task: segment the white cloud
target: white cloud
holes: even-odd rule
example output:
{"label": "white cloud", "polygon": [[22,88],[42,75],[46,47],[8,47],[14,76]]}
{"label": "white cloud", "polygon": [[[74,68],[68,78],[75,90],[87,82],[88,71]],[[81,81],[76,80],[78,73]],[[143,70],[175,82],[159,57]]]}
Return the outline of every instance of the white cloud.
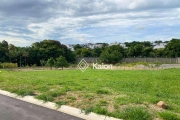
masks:
{"label": "white cloud", "polygon": [[[16,0],[15,2],[11,2],[4,0],[0,1],[0,33],[1,39],[7,38],[15,39],[17,45],[21,41],[28,44],[37,41],[45,39],[56,39],[64,42],[68,41],[69,43],[74,42],[78,42],[95,41],[99,40],[101,42],[118,41],[118,39],[125,40],[138,40],[137,34],[142,36],[141,40],[149,38],[145,36],[151,36],[151,39],[155,38],[159,35],[159,39],[160,38],[169,38],[172,36],[179,37],[177,27],[180,28],[180,4],[179,0],[123,0],[80,0],[56,0],[58,1],[48,0],[45,1],[41,0],[38,1],[34,0],[30,1]],[[160,35],[154,32],[150,29],[156,30],[156,28],[169,29],[169,35],[162,34]],[[138,30],[136,29],[146,31],[141,34],[132,30]]]}
{"label": "white cloud", "polygon": [[16,46],[22,46],[20,47],[26,46],[30,46],[32,42],[36,42],[34,41],[29,41],[22,38],[10,37],[4,36],[0,36],[0,38],[3,40],[0,40],[0,41],[5,40],[10,44],[12,44]]}

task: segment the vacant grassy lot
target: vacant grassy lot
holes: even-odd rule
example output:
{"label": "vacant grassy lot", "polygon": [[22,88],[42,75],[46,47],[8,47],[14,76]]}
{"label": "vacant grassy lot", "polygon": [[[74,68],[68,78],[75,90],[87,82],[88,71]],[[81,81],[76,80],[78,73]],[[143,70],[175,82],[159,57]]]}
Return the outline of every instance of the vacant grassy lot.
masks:
{"label": "vacant grassy lot", "polygon": [[[148,120],[159,118],[166,120],[174,120],[179,119],[180,107],[180,69],[153,70],[131,70],[127,71],[119,70],[93,70],[89,69],[83,73],[79,70],[55,70],[33,71],[13,71],[1,70],[0,75],[0,89],[9,91],[23,96],[28,95],[33,95],[37,98],[46,101],[52,101],[56,103],[60,106],[64,104],[75,107],[83,109],[87,113],[92,111],[96,113],[121,118],[132,120],[132,119],[139,120]],[[156,107],[156,103],[161,100],[165,101],[168,105],[168,107],[165,111]]]}

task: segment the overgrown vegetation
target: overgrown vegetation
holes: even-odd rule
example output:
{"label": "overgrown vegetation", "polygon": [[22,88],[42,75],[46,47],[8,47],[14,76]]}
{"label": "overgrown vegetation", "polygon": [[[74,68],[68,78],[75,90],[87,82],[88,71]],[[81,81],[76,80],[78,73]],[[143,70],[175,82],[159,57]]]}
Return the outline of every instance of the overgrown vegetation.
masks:
{"label": "overgrown vegetation", "polygon": [[[68,70],[60,71],[56,70],[34,71],[16,71],[12,70],[8,71],[4,70],[1,70],[0,75],[0,89],[6,90],[17,94],[22,96],[31,95],[35,96],[38,99],[55,102],[59,107],[64,104],[82,109],[85,113],[94,112],[96,113],[119,118],[130,119],[136,118],[140,120],[149,119],[161,118],[166,119],[175,119],[179,118],[180,108],[179,109],[180,101],[180,91],[179,87],[180,81],[180,69],[151,70],[133,70],[129,71],[105,70],[96,70],[88,69],[84,74],[79,70]],[[168,106],[166,113],[164,113],[156,107],[156,103],[161,100],[166,102]]]}
{"label": "overgrown vegetation", "polygon": [[[113,45],[111,46],[106,43],[100,43],[99,42],[98,47],[90,48],[89,46],[85,45],[74,45],[74,50],[76,51],[71,51],[67,46],[60,43],[59,41],[55,40],[45,40],[38,42],[33,43],[31,46],[27,47],[17,47],[11,44],[8,44],[8,42],[4,40],[0,43],[0,62],[3,63],[17,63],[19,67],[28,66],[44,66],[50,58],[56,59],[60,56],[64,57],[67,61],[69,63],[75,63],[76,58],[79,57],[98,57],[100,62],[107,63],[115,64],[119,62],[122,58],[133,57],[155,57],[172,57],[170,58],[180,57],[180,39],[173,39],[162,49],[153,49],[154,45],[147,41],[141,42],[134,41],[132,42],[125,42],[126,48],[125,48],[118,44],[117,45]],[[161,41],[156,41],[157,45],[163,42]]]}
{"label": "overgrown vegetation", "polygon": [[13,68],[17,68],[18,67],[17,63],[0,63],[0,68],[9,68],[9,69]]}

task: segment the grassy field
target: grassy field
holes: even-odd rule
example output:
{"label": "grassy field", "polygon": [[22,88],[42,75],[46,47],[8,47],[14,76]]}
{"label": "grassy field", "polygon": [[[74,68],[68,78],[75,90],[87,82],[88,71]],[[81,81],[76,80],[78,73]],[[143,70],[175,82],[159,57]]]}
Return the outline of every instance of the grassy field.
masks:
{"label": "grassy field", "polygon": [[[82,109],[85,113],[94,112],[100,114],[111,116],[118,118],[122,118],[126,120],[151,120],[156,118],[160,118],[166,120],[180,120],[180,69],[151,70],[96,70],[88,69],[83,73],[79,70],[56,70],[32,71],[23,71],[5,70],[1,70],[0,75],[0,89],[9,91],[17,94],[22,96],[31,95],[35,96],[37,99],[41,99],[45,101],[50,101],[55,102],[59,106],[64,104]],[[163,110],[157,107],[156,104],[159,100],[165,101],[168,106],[166,110]]]}

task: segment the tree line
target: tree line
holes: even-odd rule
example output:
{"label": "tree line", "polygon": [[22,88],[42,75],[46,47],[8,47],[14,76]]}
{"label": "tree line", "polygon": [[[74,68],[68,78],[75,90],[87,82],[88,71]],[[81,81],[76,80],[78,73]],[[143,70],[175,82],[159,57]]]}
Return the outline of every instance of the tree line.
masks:
{"label": "tree line", "polygon": [[[66,63],[75,63],[77,57],[98,57],[100,61],[100,62],[109,63],[114,63],[114,64],[118,62],[124,57],[180,57],[180,39],[173,39],[168,42],[164,49],[153,49],[153,47],[151,43],[147,41],[143,42],[139,42],[135,41],[131,42],[125,42],[127,48],[123,48],[122,46],[118,45],[114,45],[110,46],[106,43],[102,43],[101,47],[96,47],[92,49],[90,48],[84,47],[77,43],[74,47],[74,51],[71,51],[67,46],[62,44],[58,41],[54,40],[45,40],[38,42],[33,43],[31,46],[25,47],[18,47],[14,45],[10,44],[8,44],[8,42],[4,40],[0,43],[0,63],[8,63],[6,62],[13,63],[17,63],[19,67],[20,66],[44,66],[46,65],[51,67],[54,66],[58,67],[62,67],[62,69],[69,64]],[[160,43],[162,41],[156,41],[157,43],[159,42]]]}
{"label": "tree line", "polygon": [[[74,52],[76,56],[81,57],[97,57],[99,58],[101,62],[108,63],[115,63],[119,62],[122,58],[141,57],[166,57],[171,58],[180,57],[180,39],[173,39],[168,42],[166,40],[167,45],[163,48],[158,49],[154,49],[154,47],[149,41],[139,42],[135,41],[131,42],[125,42],[125,44],[127,48],[123,48],[123,47],[119,45],[115,45],[109,46],[108,44],[104,43],[103,43],[101,47],[97,47],[93,49],[82,47],[82,46],[78,44],[74,46],[75,51]],[[159,44],[163,42],[161,41],[156,41],[155,43]]]}
{"label": "tree line", "polygon": [[42,66],[47,65],[51,66],[51,65],[48,61],[49,59],[53,59],[54,60],[53,62],[54,66],[56,61],[56,66],[59,66],[58,61],[59,63],[59,59],[65,59],[68,63],[72,63],[75,62],[75,55],[71,50],[67,48],[67,46],[62,44],[58,41],[54,40],[44,40],[40,42],[36,42],[31,45],[32,46],[26,47],[18,47],[8,43],[7,41],[3,40],[4,41],[0,42],[0,63],[8,62],[13,63],[17,63],[19,67],[20,66]]}

